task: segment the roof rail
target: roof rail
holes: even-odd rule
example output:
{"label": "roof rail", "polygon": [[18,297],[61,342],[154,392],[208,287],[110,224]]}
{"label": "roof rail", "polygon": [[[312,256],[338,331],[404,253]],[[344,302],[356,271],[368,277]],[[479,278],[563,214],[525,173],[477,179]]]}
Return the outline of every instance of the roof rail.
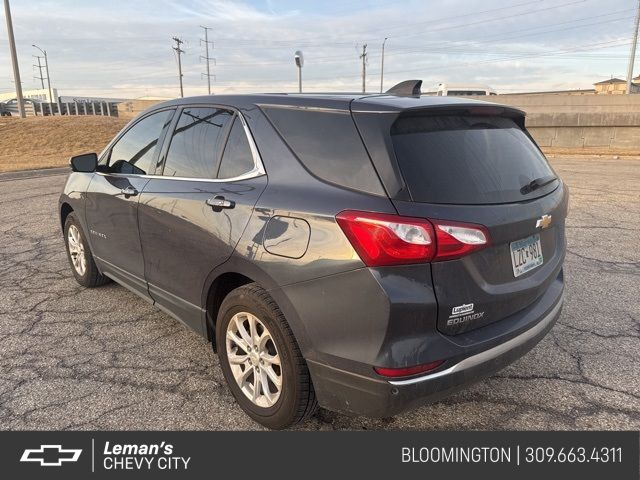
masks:
{"label": "roof rail", "polygon": [[386,94],[398,96],[420,96],[421,90],[422,80],[406,80],[395,85],[385,92]]}

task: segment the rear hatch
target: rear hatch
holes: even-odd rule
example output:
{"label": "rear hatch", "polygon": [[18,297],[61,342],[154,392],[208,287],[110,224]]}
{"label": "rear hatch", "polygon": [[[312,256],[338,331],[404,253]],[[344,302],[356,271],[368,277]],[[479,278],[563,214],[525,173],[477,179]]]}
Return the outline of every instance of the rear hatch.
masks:
{"label": "rear hatch", "polygon": [[431,269],[438,305],[438,329],[445,334],[456,335],[506,318],[526,308],[538,299],[559,275],[565,251],[564,224],[567,206],[566,189],[523,127],[524,117],[512,110],[475,107],[448,111],[411,111],[400,114],[390,128],[390,145],[406,188],[405,198],[393,200],[399,215],[482,225],[488,232],[488,244],[482,249],[452,260],[434,262]]}

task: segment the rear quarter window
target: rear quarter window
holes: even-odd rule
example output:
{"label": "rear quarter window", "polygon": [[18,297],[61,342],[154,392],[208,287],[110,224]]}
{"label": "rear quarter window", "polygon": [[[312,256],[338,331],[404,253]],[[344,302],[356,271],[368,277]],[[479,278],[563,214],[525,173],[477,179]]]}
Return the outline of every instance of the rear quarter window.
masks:
{"label": "rear quarter window", "polygon": [[399,118],[393,126],[391,132],[394,149],[402,174],[414,201],[429,203],[468,204],[510,203],[536,198],[548,193],[557,187],[557,181],[526,194],[521,193],[521,188],[534,180],[554,175],[545,158],[523,130],[510,118],[475,116],[446,115],[442,116],[412,116]]}
{"label": "rear quarter window", "polygon": [[349,111],[320,111],[297,108],[263,107],[264,112],[297,157],[311,173],[322,180],[348,188],[383,196],[384,192]]}

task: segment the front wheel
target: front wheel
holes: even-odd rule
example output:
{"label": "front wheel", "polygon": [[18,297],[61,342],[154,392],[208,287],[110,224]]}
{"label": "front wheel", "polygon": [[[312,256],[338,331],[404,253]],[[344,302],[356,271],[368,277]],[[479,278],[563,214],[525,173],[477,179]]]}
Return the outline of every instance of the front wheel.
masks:
{"label": "front wheel", "polygon": [[65,220],[64,231],[67,254],[75,279],[80,285],[91,288],[99,286],[109,282],[109,278],[101,274],[97,267],[81,226],[74,213],[70,213]]}
{"label": "front wheel", "polygon": [[222,370],[229,387],[240,406],[250,417],[268,428],[282,429],[309,418],[318,408],[308,369],[292,332],[282,312],[266,291],[256,284],[252,283],[233,290],[225,299],[220,308],[216,325],[216,342]]}

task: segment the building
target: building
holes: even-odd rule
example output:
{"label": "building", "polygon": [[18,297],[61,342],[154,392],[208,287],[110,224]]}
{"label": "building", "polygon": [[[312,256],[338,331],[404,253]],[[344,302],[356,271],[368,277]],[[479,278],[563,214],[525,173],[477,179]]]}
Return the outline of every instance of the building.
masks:
{"label": "building", "polygon": [[[26,99],[30,99],[41,102],[55,102],[58,97],[57,89],[52,88],[52,93],[53,99],[49,99],[49,90],[45,89],[23,90],[23,97]],[[9,92],[0,94],[0,102],[11,99],[16,98],[16,92]]]}
{"label": "building", "polygon": [[[594,85],[596,94],[625,94],[627,81],[619,78],[611,78],[611,79],[595,83]],[[640,93],[640,75],[632,79],[631,89],[631,93]]]}

